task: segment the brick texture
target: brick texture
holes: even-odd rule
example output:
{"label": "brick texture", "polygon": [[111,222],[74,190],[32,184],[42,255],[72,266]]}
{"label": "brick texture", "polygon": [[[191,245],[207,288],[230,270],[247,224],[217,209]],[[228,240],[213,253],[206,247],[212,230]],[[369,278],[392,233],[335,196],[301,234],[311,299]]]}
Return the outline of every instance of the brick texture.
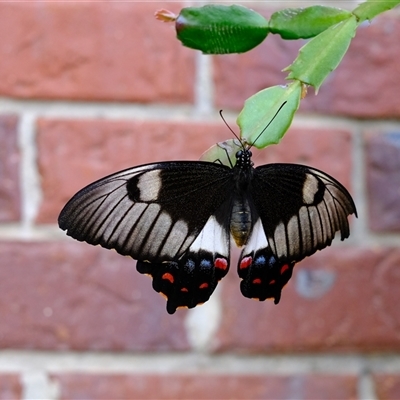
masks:
{"label": "brick texture", "polygon": [[[400,44],[397,39],[400,34],[400,21],[395,13],[389,12],[373,20],[372,24],[364,24],[357,30],[357,34],[339,67],[332,73],[322,86],[318,95],[314,97],[312,89],[302,103],[299,111],[315,111],[326,114],[367,118],[400,117],[400,105],[397,99],[400,88],[400,81],[396,78],[400,61],[397,55],[400,51]],[[230,107],[240,110],[247,98],[265,87],[285,83],[286,72],[282,74],[281,70],[292,63],[296,57],[299,48],[305,41],[283,41],[280,37],[269,35],[263,44],[247,54],[224,57],[216,57],[215,65],[216,101],[219,107]]]}
{"label": "brick texture", "polygon": [[193,95],[194,52],[184,48],[176,41],[173,26],[156,21],[153,15],[157,9],[166,7],[177,12],[180,8],[180,3],[145,2],[55,2],[7,3],[0,4],[0,34],[3,39],[0,44],[0,58],[8,61],[0,64],[0,95],[25,98],[71,99],[148,102],[152,101],[169,102],[192,102]]}
{"label": "brick texture", "polygon": [[19,375],[9,374],[4,374],[4,373],[0,375],[0,400],[9,400],[11,399],[16,400],[22,399],[22,387]]}
{"label": "brick texture", "polygon": [[[85,185],[122,169],[153,162],[176,160],[197,160],[208,147],[233,136],[218,117],[218,109],[224,109],[230,117],[242,108],[246,98],[269,86],[285,84],[287,74],[281,71],[294,60],[305,41],[285,41],[272,34],[258,47],[246,54],[209,57],[213,68],[204,67],[198,52],[183,47],[176,37],[174,26],[155,20],[153,12],[164,7],[176,13],[189,2],[91,1],[0,2],[0,200],[0,351],[0,399],[22,399],[33,393],[47,392],[57,399],[355,399],[359,398],[400,399],[400,317],[399,298],[400,276],[400,131],[396,128],[400,117],[400,79],[400,14],[394,10],[360,26],[344,59],[315,96],[312,89],[300,105],[300,115],[278,146],[252,151],[255,164],[287,162],[310,165],[332,175],[353,193],[360,220],[350,217],[352,236],[342,244],[337,237],[332,246],[298,263],[278,305],[243,298],[236,270],[239,249],[232,249],[231,270],[219,285],[215,307],[178,311],[172,316],[166,312],[166,300],[152,289],[151,279],[138,273],[133,259],[65,237],[57,227],[57,216],[67,201]],[[21,221],[21,204],[29,204],[29,182],[20,181],[21,170],[36,162],[39,202],[36,218]],[[258,2],[257,7],[267,18],[276,6],[269,2]],[[19,124],[34,143],[19,143]],[[276,359],[279,365],[275,371],[262,369]],[[228,124],[237,132],[233,119]],[[35,160],[23,158],[35,154]],[[110,356],[113,363],[104,365]]]}
{"label": "brick texture", "polygon": [[[283,162],[303,164],[311,166],[320,169],[336,178],[338,180],[350,190],[352,162],[352,139],[350,133],[344,130],[320,128],[299,128],[291,127],[277,146],[270,146],[253,155],[254,162],[259,165],[269,163]],[[252,150],[254,154],[256,150]]]}
{"label": "brick texture", "polygon": [[257,92],[270,86],[285,84],[285,79],[287,74],[281,70],[291,64],[297,55],[298,51],[305,41],[282,41],[279,36],[269,35],[263,43],[259,46],[247,53],[218,56],[214,57],[214,79],[216,87],[215,100],[217,106],[221,108],[232,108],[237,110],[241,110],[246,99]]}
{"label": "brick texture", "polygon": [[320,398],[327,399],[354,399],[356,395],[356,379],[352,376],[339,376],[325,375],[311,376],[301,375],[285,376],[241,375],[232,376],[224,375],[189,374],[183,375],[169,374],[168,376],[162,375],[71,375],[53,375],[53,380],[60,385],[61,399],[75,400],[89,398],[94,400],[107,399],[225,399],[283,399],[291,400],[295,398],[315,399]]}
{"label": "brick texture", "polygon": [[18,118],[14,115],[0,115],[0,197],[0,222],[10,222],[19,220],[20,216],[19,164],[20,158],[17,139],[17,130]]}
{"label": "brick texture", "polygon": [[395,131],[391,132],[371,134],[366,137],[366,163],[369,215],[370,226],[374,231],[381,232],[389,231],[396,232],[400,232],[400,203],[399,199],[400,177],[400,131]]}
{"label": "brick texture", "polygon": [[198,159],[207,148],[219,141],[226,139],[226,129],[222,123],[194,124],[180,122],[110,121],[93,120],[81,121],[53,120],[41,120],[38,127],[39,166],[42,177],[42,186],[44,198],[39,217],[40,222],[55,222],[61,208],[70,197],[78,190],[95,180],[122,169],[150,162],[181,159]]}
{"label": "brick texture", "polygon": [[389,400],[396,399],[400,398],[400,375],[396,374],[374,374],[373,379],[375,384],[376,390],[377,395],[380,400]]}
{"label": "brick texture", "polygon": [[232,272],[224,279],[222,296],[223,300],[223,322],[215,341],[215,349],[222,350],[255,352],[302,351],[391,351],[400,349],[399,323],[400,319],[400,312],[397,306],[398,290],[400,283],[400,252],[398,248],[389,249],[336,247],[321,251],[296,265],[292,279],[283,290],[280,303],[276,305],[269,301],[258,302],[241,297],[239,286],[239,280]]}
{"label": "brick texture", "polygon": [[110,251],[75,242],[0,242],[0,348],[68,349],[81,350],[138,350],[186,350],[188,346],[183,326],[184,310],[170,317],[165,310],[165,300],[151,288],[151,280],[136,271],[134,261]]}
{"label": "brick texture", "polygon": [[[95,180],[122,169],[149,162],[165,160],[190,159],[195,160],[211,145],[232,136],[221,123],[204,123],[120,121],[83,120],[77,121],[44,119],[39,121],[38,130],[39,166],[42,179],[43,200],[37,221],[54,223],[62,207],[73,194],[87,184]],[[281,144],[257,153],[253,160],[258,164],[273,162],[296,162],[308,164],[330,173],[349,188],[350,182],[351,160],[351,139],[348,132],[339,130],[293,129],[285,137]]]}

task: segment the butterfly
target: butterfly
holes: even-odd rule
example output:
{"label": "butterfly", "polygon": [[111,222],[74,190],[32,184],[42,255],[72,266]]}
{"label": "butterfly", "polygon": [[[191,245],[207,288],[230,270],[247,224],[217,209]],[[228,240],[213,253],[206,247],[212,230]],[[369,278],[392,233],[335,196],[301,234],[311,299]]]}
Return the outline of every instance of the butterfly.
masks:
{"label": "butterfly", "polygon": [[295,263],[330,245],[337,231],[343,240],[349,236],[348,215],[357,214],[354,202],[348,191],[335,179],[322,171],[308,166],[282,163],[262,165],[254,168],[250,146],[242,144],[242,148],[235,154],[236,162],[230,166],[204,161],[181,161],[159,162],[137,166],[112,174],[85,187],[71,198],[61,212],[58,221],[60,228],[75,239],[116,251],[137,260],[137,271],[152,276],[154,289],[167,297],[167,312],[173,314],[179,306],[191,308],[208,300],[221,279],[227,274],[230,263],[230,238],[242,249],[237,268],[241,279],[240,288],[244,296],[262,301],[270,297],[277,304],[280,300],[282,289],[291,277]]}

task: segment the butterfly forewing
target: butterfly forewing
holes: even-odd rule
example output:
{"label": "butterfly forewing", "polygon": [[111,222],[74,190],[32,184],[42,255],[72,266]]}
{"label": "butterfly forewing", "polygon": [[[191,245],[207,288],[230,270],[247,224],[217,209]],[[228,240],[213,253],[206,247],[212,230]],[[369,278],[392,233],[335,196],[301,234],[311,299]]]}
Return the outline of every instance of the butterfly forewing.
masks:
{"label": "butterfly forewing", "polygon": [[59,226],[75,239],[115,250],[124,255],[129,255],[135,259],[159,262],[173,260],[183,254],[195,240],[208,220],[228,197],[232,191],[232,169],[222,165],[203,162],[180,162],[156,163],[125,170],[102,179],[81,190],[66,204],[59,217]]}
{"label": "butterfly forewing", "polygon": [[355,205],[349,193],[340,183],[328,175],[316,169],[296,164],[268,164],[255,169],[249,190],[261,219],[269,245],[275,257],[282,261],[296,262],[331,244],[336,232],[340,232],[342,240],[349,236],[349,226],[347,218],[350,214],[356,214]]}

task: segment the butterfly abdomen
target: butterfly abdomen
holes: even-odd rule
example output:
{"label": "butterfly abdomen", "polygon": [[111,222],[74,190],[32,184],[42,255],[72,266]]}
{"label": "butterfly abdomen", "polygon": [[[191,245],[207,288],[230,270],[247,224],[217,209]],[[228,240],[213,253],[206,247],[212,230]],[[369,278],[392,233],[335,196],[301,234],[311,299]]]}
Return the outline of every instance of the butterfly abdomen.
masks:
{"label": "butterfly abdomen", "polygon": [[252,215],[250,207],[248,201],[245,197],[238,196],[234,199],[233,203],[231,216],[230,229],[231,234],[237,246],[241,247],[246,244],[253,225],[252,219]]}
{"label": "butterfly abdomen", "polygon": [[235,187],[233,196],[230,226],[230,232],[237,246],[240,247],[244,246],[247,242],[253,226],[253,221],[251,209],[249,202],[247,193],[249,184],[251,182],[254,170],[252,161],[251,160],[251,151],[245,149],[237,152],[236,155],[236,164],[233,170],[234,174]]}

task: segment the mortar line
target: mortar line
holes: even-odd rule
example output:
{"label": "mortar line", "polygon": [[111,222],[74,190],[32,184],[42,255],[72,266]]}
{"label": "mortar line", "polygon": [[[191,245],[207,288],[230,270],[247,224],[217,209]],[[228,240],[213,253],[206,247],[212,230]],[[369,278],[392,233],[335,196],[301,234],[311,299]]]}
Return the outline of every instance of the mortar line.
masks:
{"label": "mortar line", "polygon": [[145,353],[65,352],[10,350],[0,351],[0,373],[23,373],[33,371],[40,371],[48,373],[71,373],[71,372],[112,374],[117,373],[181,373],[240,374],[254,375],[263,374],[283,375],[304,374],[360,375],[366,371],[373,373],[400,373],[400,354],[392,355],[379,354],[371,355],[356,353],[348,354],[326,353],[295,355],[284,354],[276,355],[258,355],[218,354],[210,355],[193,352],[187,353]]}
{"label": "mortar line", "polygon": [[21,376],[22,396],[22,400],[56,400],[60,398],[60,389],[57,383],[52,381],[46,372],[42,370],[24,371]]}
{"label": "mortar line", "polygon": [[212,342],[222,321],[222,309],[221,288],[224,282],[220,282],[210,298],[205,304],[200,307],[196,307],[188,311],[184,324],[189,342],[193,350],[202,353],[209,353],[212,349]]}
{"label": "mortar line", "polygon": [[360,244],[365,242],[369,239],[367,219],[367,203],[365,183],[366,176],[364,150],[364,144],[361,126],[352,134],[352,155],[351,153],[352,161],[352,188],[354,192],[354,196],[358,214],[358,218],[354,224],[354,233]]}
{"label": "mortar line", "polygon": [[21,211],[21,237],[29,237],[36,217],[42,196],[40,185],[40,176],[37,164],[37,158],[36,135],[35,128],[36,114],[27,112],[20,115],[20,120],[18,130],[20,153],[21,153],[20,168]]}
{"label": "mortar line", "polygon": [[359,376],[358,381],[358,385],[357,389],[358,395],[358,399],[363,400],[378,400],[376,393],[374,381],[369,371],[365,370],[364,369]]}
{"label": "mortar line", "polygon": [[214,84],[213,80],[212,71],[213,63],[212,56],[201,54],[199,51],[196,55],[196,78],[194,87],[195,89],[195,97],[194,114],[205,116],[211,116],[215,114],[214,105]]}
{"label": "mortar line", "polygon": [[[101,118],[108,120],[122,119],[131,120],[174,121],[178,120],[193,121],[204,121],[204,115],[199,115],[194,112],[194,106],[186,103],[173,105],[161,103],[155,104],[123,103],[107,102],[91,102],[60,100],[18,100],[0,97],[0,109],[2,113],[31,114],[45,118],[82,119]],[[360,129],[366,126],[376,129],[400,129],[400,123],[392,120],[375,120],[375,119],[359,121],[343,116],[338,116],[334,118],[331,116],[311,114],[295,115],[293,127],[320,127],[324,128],[332,127],[332,122],[335,121],[335,127],[346,129],[356,126]],[[240,110],[225,109],[224,113],[227,118],[236,118]],[[208,116],[210,121],[220,121],[220,116],[214,111]]]}

